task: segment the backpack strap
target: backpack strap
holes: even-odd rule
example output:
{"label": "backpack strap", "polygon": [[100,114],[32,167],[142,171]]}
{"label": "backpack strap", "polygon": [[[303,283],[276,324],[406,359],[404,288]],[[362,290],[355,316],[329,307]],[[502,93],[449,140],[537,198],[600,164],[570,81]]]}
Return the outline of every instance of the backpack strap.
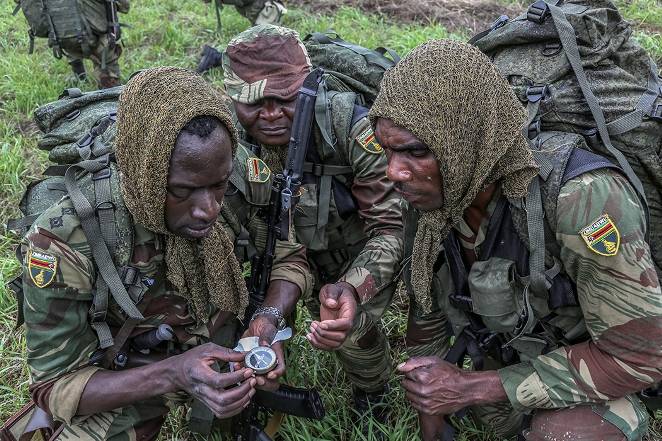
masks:
{"label": "backpack strap", "polygon": [[[647,201],[642,183],[622,153],[612,145],[604,114],[596,98],[591,89],[585,72],[582,66],[581,59],[574,30],[561,8],[556,5],[554,0],[546,2],[567,58],[574,72],[580,87],[597,125],[598,132],[605,147],[613,155],[639,195],[644,205],[646,224],[649,225],[649,214]],[[649,228],[647,228],[645,240],[649,241]]]}
{"label": "backpack strap", "polygon": [[[143,320],[144,318],[134,303],[121,279],[108,247],[104,241],[104,234],[97,217],[98,209],[91,206],[90,202],[82,192],[77,182],[76,175],[77,171],[83,171],[94,175],[103,169],[109,167],[108,157],[103,160],[87,160],[70,166],[65,174],[65,184],[73,205],[80,219],[81,226],[90,245],[95,262],[101,277],[97,278],[97,287],[90,313],[91,325],[99,337],[101,350],[113,346],[113,338],[105,320],[108,304],[108,296],[109,292],[123,311],[127,314],[128,318],[136,320]],[[107,204],[110,209],[114,210],[113,204]]]}

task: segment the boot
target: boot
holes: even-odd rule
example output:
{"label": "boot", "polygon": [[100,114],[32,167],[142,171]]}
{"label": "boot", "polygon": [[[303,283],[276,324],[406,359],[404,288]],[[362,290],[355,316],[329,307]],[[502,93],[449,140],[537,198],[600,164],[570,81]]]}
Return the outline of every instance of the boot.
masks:
{"label": "boot", "polygon": [[384,385],[383,389],[373,392],[366,392],[354,386],[352,388],[353,400],[355,416],[355,422],[361,425],[361,432],[367,440],[377,440],[379,441],[388,439],[388,435],[374,425],[369,425],[369,417],[384,426],[387,426],[387,422],[389,411],[388,404],[386,398],[389,391],[388,385]]}
{"label": "boot", "polygon": [[98,84],[101,89],[105,89],[115,87],[121,85],[121,84],[120,80],[114,77],[109,75],[102,72],[102,73],[99,74]]}
{"label": "boot", "polygon": [[212,47],[208,45],[204,45],[201,58],[196,71],[199,73],[203,73],[213,68],[221,65],[222,61],[222,53]]}
{"label": "boot", "polygon": [[76,79],[80,81],[84,81],[87,79],[87,75],[84,64],[82,59],[73,59],[69,61],[69,62]]}

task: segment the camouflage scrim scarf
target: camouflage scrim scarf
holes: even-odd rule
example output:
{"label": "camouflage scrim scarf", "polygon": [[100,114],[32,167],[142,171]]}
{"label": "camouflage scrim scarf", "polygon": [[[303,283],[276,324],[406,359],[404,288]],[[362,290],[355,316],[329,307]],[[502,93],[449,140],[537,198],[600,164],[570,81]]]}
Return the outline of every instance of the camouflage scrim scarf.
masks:
{"label": "camouflage scrim scarf", "polygon": [[520,131],[526,119],[523,108],[504,79],[486,56],[473,46],[450,40],[432,40],[417,47],[385,75],[377,98],[369,114],[373,126],[378,118],[388,118],[397,125],[410,131],[430,148],[436,157],[441,175],[443,200],[442,207],[422,214],[418,223],[411,262],[413,295],[426,313],[431,309],[430,290],[434,264],[442,244],[452,227],[460,221],[466,208],[471,204],[479,192],[492,183],[500,182],[505,197],[526,197],[528,184],[538,172],[527,142]]}
{"label": "camouflage scrim scarf", "polygon": [[165,258],[168,278],[181,295],[189,299],[191,311],[199,324],[207,323],[211,304],[222,310],[242,314],[248,302],[248,295],[238,262],[230,251],[234,245],[218,221],[209,236],[201,240],[191,240],[174,235],[167,230],[165,218],[165,206],[170,159],[177,137],[183,126],[196,116],[208,115],[218,118],[232,136],[233,155],[236,150],[237,137],[230,112],[221,94],[196,73],[178,67],[161,67],[143,71],[130,80],[121,94],[118,108],[116,152],[118,166],[121,171],[122,192],[125,202],[135,221],[149,229],[166,237]]}

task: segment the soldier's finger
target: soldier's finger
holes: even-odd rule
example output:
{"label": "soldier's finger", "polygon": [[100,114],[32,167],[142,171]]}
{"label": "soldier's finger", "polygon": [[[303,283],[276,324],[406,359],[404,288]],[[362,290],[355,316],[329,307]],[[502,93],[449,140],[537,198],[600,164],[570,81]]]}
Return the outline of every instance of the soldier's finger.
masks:
{"label": "soldier's finger", "polygon": [[217,402],[226,406],[231,406],[232,404],[242,400],[246,395],[253,391],[257,383],[257,379],[251,379],[246,381],[240,385],[229,389],[218,391],[216,398]]}
{"label": "soldier's finger", "polygon": [[286,368],[283,345],[278,343],[272,346],[272,348],[277,355],[278,363],[275,368],[265,376],[270,380],[275,380],[280,376],[284,375]]}
{"label": "soldier's finger", "polygon": [[255,393],[255,389],[252,389],[239,399],[231,403],[219,405],[219,412],[217,413],[217,417],[222,418],[227,418],[235,415],[241,412],[250,402]]}
{"label": "soldier's finger", "polygon": [[335,341],[342,343],[347,337],[347,332],[327,331],[320,328],[317,328],[311,333],[325,339]]}
{"label": "soldier's finger", "polygon": [[237,352],[231,349],[219,346],[214,344],[210,344],[210,346],[206,349],[205,354],[208,357],[224,361],[230,361],[237,362],[243,360],[244,354],[240,352]]}
{"label": "soldier's finger", "polygon": [[438,363],[438,362],[442,360],[436,357],[426,356],[428,357],[413,357],[397,366],[398,371],[405,373],[413,370],[420,367],[423,367]]}
{"label": "soldier's finger", "polygon": [[208,379],[205,383],[217,389],[223,389],[231,385],[242,382],[249,378],[253,376],[253,371],[248,368],[243,368],[234,372],[220,373],[214,371],[213,370]]}
{"label": "soldier's finger", "polygon": [[409,399],[410,394],[417,397],[422,397],[421,389],[421,385],[418,383],[414,381],[407,379],[403,379],[401,383],[406,392],[406,396],[407,395]]}
{"label": "soldier's finger", "polygon": [[332,350],[338,348],[342,343],[335,341],[326,339],[318,335],[314,334],[307,334],[311,337],[309,339],[313,345],[321,349]]}
{"label": "soldier's finger", "polygon": [[330,305],[337,305],[337,301],[342,293],[342,289],[334,284],[327,284],[322,287],[320,291],[320,301],[323,302],[332,308],[333,306]]}
{"label": "soldier's finger", "polygon": [[351,328],[352,324],[352,320],[348,318],[340,318],[342,319],[330,320],[325,320],[320,323],[319,327],[326,331],[345,331]]}

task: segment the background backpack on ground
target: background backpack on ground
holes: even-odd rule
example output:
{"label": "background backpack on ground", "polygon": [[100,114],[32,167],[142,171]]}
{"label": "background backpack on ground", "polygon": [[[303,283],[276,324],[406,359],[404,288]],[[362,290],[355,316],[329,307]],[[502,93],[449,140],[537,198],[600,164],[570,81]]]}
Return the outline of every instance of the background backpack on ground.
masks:
{"label": "background backpack on ground", "polygon": [[84,54],[90,50],[93,34],[100,35],[108,33],[115,33],[114,42],[119,41],[119,24],[117,20],[117,12],[127,12],[129,8],[129,0],[16,0],[17,4],[13,14],[16,14],[20,8],[25,16],[30,27],[28,32],[30,40],[30,53],[34,52],[34,38],[47,38],[56,58],[61,58],[63,54],[62,46],[80,45]]}
{"label": "background backpack on ground", "polygon": [[548,138],[545,134],[552,131],[582,134],[587,149],[607,158],[621,167],[640,194],[644,192],[649,212],[649,241],[658,273],[662,279],[662,97],[662,81],[655,63],[631,37],[632,27],[623,19],[614,5],[608,0],[535,1],[524,14],[511,20],[504,16],[495,22],[492,28],[476,36],[470,41],[488,55],[511,85],[514,92],[527,109],[529,117],[526,131],[534,149]]}

